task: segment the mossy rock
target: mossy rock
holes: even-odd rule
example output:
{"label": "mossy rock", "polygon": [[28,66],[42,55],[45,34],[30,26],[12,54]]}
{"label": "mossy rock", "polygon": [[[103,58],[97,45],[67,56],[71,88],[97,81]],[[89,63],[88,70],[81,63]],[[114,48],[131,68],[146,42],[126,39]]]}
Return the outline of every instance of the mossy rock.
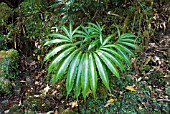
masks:
{"label": "mossy rock", "polygon": [[8,114],[23,114],[23,111],[19,109],[22,107],[16,104],[14,104],[9,110]]}
{"label": "mossy rock", "polygon": [[0,50],[0,91],[1,91],[0,93],[7,93],[7,94],[11,93],[12,86],[11,81],[11,80],[15,80],[19,72],[18,68],[18,64],[19,56],[18,51],[13,49],[11,49],[7,51],[2,50],[1,52]]}
{"label": "mossy rock", "polygon": [[9,94],[11,93],[11,90],[12,86],[11,81],[7,79],[4,77],[0,77],[0,94],[4,93]]}
{"label": "mossy rock", "polygon": [[6,21],[7,21],[7,20],[10,16],[14,14],[14,12],[6,3],[2,2],[1,4],[0,2],[0,24],[1,26],[3,22]]}
{"label": "mossy rock", "polygon": [[46,96],[45,98],[45,96],[37,95],[29,95],[24,101],[24,106],[33,111],[44,112],[48,112],[49,110],[53,110],[55,107],[55,102],[53,98],[50,98]]}
{"label": "mossy rock", "polygon": [[0,77],[4,77],[8,79],[15,79],[18,74],[19,70],[18,72],[18,65],[19,55],[17,50],[11,49],[7,51],[2,50],[1,52],[0,50]]}

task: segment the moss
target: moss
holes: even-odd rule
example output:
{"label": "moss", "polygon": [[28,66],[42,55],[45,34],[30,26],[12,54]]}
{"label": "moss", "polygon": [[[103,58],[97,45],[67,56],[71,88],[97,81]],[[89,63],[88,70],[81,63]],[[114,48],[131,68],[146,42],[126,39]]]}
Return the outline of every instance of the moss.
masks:
{"label": "moss", "polygon": [[12,85],[10,81],[7,79],[3,77],[0,77],[0,93],[5,93],[10,94],[11,92]]}
{"label": "moss", "polygon": [[46,112],[50,110],[53,110],[55,107],[55,101],[53,99],[46,97],[44,97],[40,95],[29,95],[24,101],[23,103],[26,108],[27,106],[27,109],[34,111]]}
{"label": "moss", "polygon": [[22,107],[16,104],[14,104],[9,110],[9,114],[23,114],[23,112],[19,109]]}
{"label": "moss", "polygon": [[1,52],[0,50],[0,87],[1,93],[7,93],[7,94],[11,93],[12,83],[11,85],[11,80],[15,80],[19,72],[18,67],[19,54],[18,54],[17,50],[11,49],[7,51],[2,50]]}
{"label": "moss", "polygon": [[14,62],[18,62],[19,56],[18,51],[13,49],[11,49],[7,51],[7,57],[14,61]]}
{"label": "moss", "polygon": [[7,51],[2,50],[1,52],[0,50],[0,77],[6,77],[8,79],[12,79],[16,78],[16,77],[18,74],[18,65],[19,55],[17,51],[18,50],[11,49]]}
{"label": "moss", "polygon": [[2,2],[1,4],[0,2],[0,25],[2,25],[2,23],[8,19],[11,15],[13,15],[14,12],[13,11],[6,3]]}

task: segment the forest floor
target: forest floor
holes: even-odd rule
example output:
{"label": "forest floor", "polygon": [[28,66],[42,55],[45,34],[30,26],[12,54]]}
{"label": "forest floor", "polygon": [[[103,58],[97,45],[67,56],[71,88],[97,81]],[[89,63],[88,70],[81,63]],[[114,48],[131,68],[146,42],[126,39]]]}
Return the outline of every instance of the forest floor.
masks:
{"label": "forest floor", "polygon": [[[0,98],[0,114],[6,113],[13,114],[11,113],[20,114],[25,113],[29,114],[40,113],[56,114],[65,113],[71,114],[72,113],[94,113],[97,111],[99,111],[95,113],[102,113],[103,112],[114,113],[111,111],[116,110],[115,114],[116,113],[125,113],[124,110],[131,112],[146,113],[150,114],[153,113],[161,113],[166,114],[170,113],[170,55],[170,20],[167,21],[162,30],[156,31],[158,33],[149,38],[149,42],[147,47],[140,52],[139,51],[137,57],[133,62],[133,68],[126,73],[122,74],[122,84],[114,81],[110,83],[114,85],[111,94],[107,93],[105,89],[102,85],[99,88],[98,93],[97,100],[93,100],[93,98],[89,95],[87,102],[83,102],[83,97],[77,100],[71,95],[67,100],[66,97],[65,82],[64,80],[60,82],[53,86],[48,83],[49,79],[45,77],[47,73],[44,65],[43,65],[34,57],[28,57],[22,56],[20,59],[20,69],[21,71],[18,79],[16,80],[19,82],[15,82],[12,95],[5,95]],[[131,87],[130,91],[127,87]],[[116,107],[117,104],[121,107]]]}

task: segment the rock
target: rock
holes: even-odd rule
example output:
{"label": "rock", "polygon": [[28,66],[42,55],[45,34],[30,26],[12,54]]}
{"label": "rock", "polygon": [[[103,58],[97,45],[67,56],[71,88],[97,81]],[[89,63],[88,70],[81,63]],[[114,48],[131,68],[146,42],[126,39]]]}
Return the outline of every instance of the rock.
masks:
{"label": "rock", "polygon": [[7,51],[2,50],[1,52],[0,50],[0,77],[4,77],[8,79],[15,79],[18,74],[18,65],[19,55],[17,51],[18,50],[11,49]]}
{"label": "rock", "polygon": [[24,101],[24,106],[33,111],[46,112],[47,112],[54,109],[55,107],[55,103],[54,99],[46,96],[38,95],[29,95]]}
{"label": "rock", "polygon": [[9,110],[8,114],[22,114],[22,111],[19,109],[22,107],[16,104],[14,104]]}
{"label": "rock", "polygon": [[0,2],[4,2],[9,6],[12,8],[14,8],[18,7],[18,5],[22,2],[24,1],[22,0],[1,0]]}
{"label": "rock", "polygon": [[0,25],[2,25],[3,21],[7,21],[9,17],[12,17],[10,16],[14,14],[14,12],[6,3],[2,2],[1,4],[0,2],[0,18],[1,22],[0,20]]}
{"label": "rock", "polygon": [[0,30],[0,50],[6,50],[7,49],[7,45],[5,39],[7,38],[3,37],[3,36],[1,32],[1,27]]}
{"label": "rock", "polygon": [[5,93],[10,94],[11,93],[10,89],[11,91],[12,86],[11,82],[7,79],[3,77],[0,77],[0,93]]}
{"label": "rock", "polygon": [[19,72],[18,67],[19,54],[18,54],[17,50],[11,49],[7,51],[2,50],[1,52],[0,50],[0,91],[1,89],[0,93],[5,93],[9,94],[12,87],[11,80],[15,80]]}
{"label": "rock", "polygon": [[77,113],[71,110],[67,109],[62,112],[60,113],[63,114],[77,114]]}
{"label": "rock", "polygon": [[13,91],[14,95],[20,96],[19,95],[21,94],[21,90],[22,86],[20,82],[19,81],[15,81],[15,85],[13,82]]}

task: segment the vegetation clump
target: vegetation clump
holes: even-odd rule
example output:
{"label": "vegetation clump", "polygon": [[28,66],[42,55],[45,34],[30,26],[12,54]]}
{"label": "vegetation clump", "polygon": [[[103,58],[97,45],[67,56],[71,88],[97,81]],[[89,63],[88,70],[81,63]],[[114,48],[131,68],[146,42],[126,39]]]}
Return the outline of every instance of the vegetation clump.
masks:
{"label": "vegetation clump", "polygon": [[0,85],[0,89],[5,92],[8,93],[10,93],[11,86],[11,82],[9,81],[14,80],[15,80],[19,72],[18,66],[19,54],[17,50],[11,49],[7,51],[2,50],[1,52],[0,50],[0,79],[1,77]]}
{"label": "vegetation clump", "polygon": [[[54,56],[55,56],[54,60],[50,64],[48,68],[49,73],[53,72],[54,74],[51,80],[55,83],[66,75],[66,84],[67,94],[70,94],[71,90],[74,88],[75,95],[77,99],[80,94],[80,90],[82,90],[83,97],[86,99],[87,94],[90,88],[95,98],[98,80],[98,77],[100,77],[103,83],[110,92],[109,77],[108,73],[109,71],[115,75],[120,80],[120,76],[118,68],[122,71],[125,71],[124,65],[122,64],[127,63],[130,67],[132,64],[129,57],[131,56],[135,57],[135,56],[131,49],[140,49],[136,44],[135,46],[136,40],[136,35],[129,33],[125,33],[121,35],[118,27],[118,40],[111,35],[104,36],[103,33],[104,26],[100,26],[99,24],[89,23],[87,27],[85,26],[80,26],[74,29],[71,23],[68,28],[64,26],[62,28],[65,34],[56,33],[48,35],[56,38],[51,40],[50,40],[45,43],[45,45],[54,44],[58,44],[58,46],[53,49],[46,55],[44,59],[45,61]],[[116,40],[114,43],[112,39]]]}
{"label": "vegetation clump", "polygon": [[[170,44],[169,40],[170,32],[170,13],[169,0],[77,0],[1,0],[0,3],[0,90],[0,113],[14,113],[18,114],[23,113],[62,113],[74,114],[78,113],[83,114],[99,113],[103,114],[107,113],[130,114],[169,114],[170,110],[170,48]],[[143,47],[142,51],[135,50],[139,47]]]}
{"label": "vegetation clump", "polygon": [[11,17],[12,14],[13,16],[14,10],[13,12],[12,8],[9,7],[6,3],[2,2],[1,4],[0,2],[0,25],[3,25],[5,21],[6,22],[7,22],[9,17]]}

